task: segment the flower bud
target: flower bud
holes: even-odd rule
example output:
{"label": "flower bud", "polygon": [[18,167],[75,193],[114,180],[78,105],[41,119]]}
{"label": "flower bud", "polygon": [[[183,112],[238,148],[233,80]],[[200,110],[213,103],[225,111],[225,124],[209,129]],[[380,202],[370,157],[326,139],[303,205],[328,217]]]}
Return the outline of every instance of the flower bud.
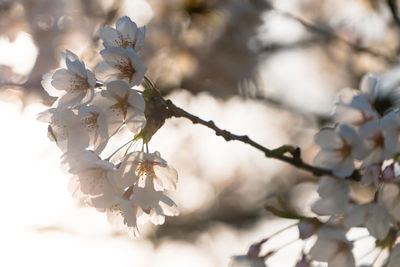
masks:
{"label": "flower bud", "polygon": [[383,171],[382,175],[383,179],[389,181],[394,179],[395,177],[395,175],[394,164],[390,164],[389,166],[385,167],[385,169]]}

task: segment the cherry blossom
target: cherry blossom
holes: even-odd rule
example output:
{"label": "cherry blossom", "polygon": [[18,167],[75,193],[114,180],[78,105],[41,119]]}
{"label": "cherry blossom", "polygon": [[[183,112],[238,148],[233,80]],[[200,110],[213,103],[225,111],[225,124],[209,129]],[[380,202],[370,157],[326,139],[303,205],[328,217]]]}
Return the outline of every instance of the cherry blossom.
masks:
{"label": "cherry blossom", "polygon": [[101,110],[99,119],[102,123],[99,129],[103,136],[112,136],[124,124],[131,132],[136,133],[140,131],[145,125],[146,121],[144,113],[145,107],[145,103],[142,96],[138,94],[135,90],[130,89],[129,85],[125,82],[120,80],[115,80],[108,83],[105,90],[101,91],[101,99],[97,100],[96,104]]}
{"label": "cherry blossom", "polygon": [[100,53],[104,60],[105,61],[98,63],[95,69],[96,77],[103,82],[106,83],[117,80],[122,80],[127,82],[131,87],[139,85],[142,81],[147,69],[143,64],[137,53],[133,49],[133,48],[129,46],[126,48],[114,47],[110,47],[103,50]]}
{"label": "cherry blossom", "polygon": [[67,69],[64,68],[58,69],[43,76],[42,85],[45,90],[52,96],[60,97],[57,103],[61,106],[70,106],[74,107],[79,105],[83,102],[90,102],[93,96],[96,83],[96,79],[93,73],[85,67],[85,63],[79,60],[79,59],[75,54],[68,50],[67,49],[65,56],[66,65]]}
{"label": "cherry blossom", "polygon": [[364,149],[363,144],[354,129],[347,125],[341,125],[335,128],[325,128],[315,135],[315,143],[320,146],[321,149],[314,159],[314,163],[318,166],[324,167],[332,170],[333,173],[338,176],[343,177],[350,175],[354,169],[354,159],[360,159],[364,153]]}
{"label": "cherry blossom", "polygon": [[116,23],[116,30],[108,25],[100,29],[99,33],[100,37],[103,41],[103,45],[107,48],[112,47],[122,47],[120,48],[132,47],[135,51],[139,51],[144,44],[145,34],[145,27],[138,28],[135,22],[131,21],[130,18],[125,16],[118,19]]}
{"label": "cherry blossom", "polygon": [[343,213],[348,210],[348,204],[350,200],[350,190],[349,181],[338,179],[333,178],[328,176],[324,176],[320,181],[319,186],[317,191],[320,197],[312,206],[312,211],[320,215],[335,215]]}
{"label": "cherry blossom", "polygon": [[340,230],[332,227],[327,226],[321,228],[317,233],[318,238],[316,242],[309,252],[310,258],[317,261],[328,262],[328,267],[354,267],[356,262],[352,253],[352,243],[348,241],[344,233]]}
{"label": "cherry blossom", "polygon": [[157,151],[153,153],[149,153],[141,152],[137,151],[129,154],[125,157],[119,169],[123,172],[120,175],[125,182],[129,184],[137,183],[138,186],[143,188],[148,180],[153,180],[152,185],[153,184],[156,191],[170,190],[174,190],[178,179],[178,175],[176,170],[172,167],[168,165],[166,161],[162,159],[160,153]]}
{"label": "cherry blossom", "polygon": [[345,217],[344,223],[347,227],[360,226],[365,226],[368,230],[370,234],[379,240],[383,240],[387,235],[391,226],[391,223],[393,223],[393,219],[383,207],[376,203],[368,203],[354,206]]}

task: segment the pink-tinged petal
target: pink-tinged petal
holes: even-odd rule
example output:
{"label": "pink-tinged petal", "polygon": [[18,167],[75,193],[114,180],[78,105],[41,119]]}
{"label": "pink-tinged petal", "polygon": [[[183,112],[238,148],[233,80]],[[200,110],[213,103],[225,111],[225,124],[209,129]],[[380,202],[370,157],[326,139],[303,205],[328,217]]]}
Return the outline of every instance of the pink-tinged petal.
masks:
{"label": "pink-tinged petal", "polygon": [[41,83],[42,86],[50,96],[57,97],[59,97],[65,94],[66,93],[62,91],[55,88],[52,84],[54,72],[49,72],[44,75],[43,75]]}
{"label": "pink-tinged petal", "polygon": [[320,167],[327,168],[332,170],[342,162],[343,160],[341,156],[338,152],[330,150],[322,150],[314,157],[313,162],[314,164]]}
{"label": "pink-tinged petal", "polygon": [[342,140],[340,138],[334,128],[325,128],[323,129],[322,129],[316,134],[314,139],[316,144],[325,149],[335,149],[340,148],[343,144]]}
{"label": "pink-tinged petal", "polygon": [[118,68],[118,66],[124,66],[129,64],[129,57],[128,53],[125,49],[118,47],[112,47],[104,49],[100,52],[100,53],[104,60],[110,65],[114,67]]}
{"label": "pink-tinged petal", "polygon": [[345,124],[341,124],[338,129],[339,134],[341,138],[347,142],[349,144],[351,144],[356,143],[359,138],[359,137],[356,132],[353,128]]}
{"label": "pink-tinged petal", "polygon": [[327,262],[328,261],[334,257],[339,248],[339,244],[336,242],[319,238],[311,249],[309,253],[310,257],[314,260]]}
{"label": "pink-tinged petal", "polygon": [[161,182],[162,187],[166,190],[175,190],[176,188],[176,184],[178,180],[178,175],[177,171],[173,168],[169,166],[163,167],[155,165],[154,168],[155,173],[157,177],[156,181],[154,182]]}
{"label": "pink-tinged petal", "polygon": [[349,203],[346,201],[339,202],[337,198],[331,197],[328,198],[323,198],[318,200],[314,203],[312,205],[311,210],[315,213],[319,215],[335,215],[339,213],[343,212],[346,210],[345,206]]}
{"label": "pink-tinged petal", "polygon": [[58,105],[61,106],[66,106],[71,107],[79,105],[85,96],[86,94],[86,92],[80,92],[76,91],[74,92],[69,92],[61,97],[59,100]]}
{"label": "pink-tinged petal", "polygon": [[345,177],[351,175],[353,172],[355,167],[354,165],[354,161],[350,158],[346,158],[348,159],[343,160],[339,163],[333,166],[332,169],[333,174],[340,177]]}
{"label": "pink-tinged petal", "polygon": [[146,31],[146,27],[144,26],[142,27],[140,27],[137,32],[136,39],[135,48],[134,46],[135,51],[139,51],[144,45],[145,35]]}
{"label": "pink-tinged petal", "polygon": [[131,20],[129,17],[125,16],[120,18],[119,18],[116,23],[116,30],[123,34],[123,35],[125,38],[129,38],[130,41],[134,41],[138,28],[135,22],[131,21]]}
{"label": "pink-tinged petal", "polygon": [[351,250],[342,250],[334,256],[335,257],[331,259],[328,264],[329,267],[355,267],[355,260]]}
{"label": "pink-tinged petal", "polygon": [[[102,91],[106,94],[108,94],[109,95],[105,97],[110,97],[115,99],[116,100],[129,96],[130,90],[131,92],[129,85],[124,81],[120,80],[116,80],[108,83],[106,87],[106,91]],[[105,96],[104,93],[103,96]],[[127,98],[126,101],[128,100]]]}
{"label": "pink-tinged petal", "polygon": [[366,215],[367,215],[368,207],[367,205],[356,205],[350,210],[348,214],[345,215],[344,224],[347,227],[351,227],[364,226]]}
{"label": "pink-tinged petal", "polygon": [[86,79],[86,72],[87,74],[86,68],[84,63],[78,60],[72,61],[68,61],[70,60],[66,59],[66,65],[68,69],[72,74],[77,75],[81,77]]}
{"label": "pink-tinged petal", "polygon": [[130,90],[129,96],[128,98],[128,102],[130,106],[135,108],[136,109],[140,112],[144,112],[145,110],[145,102],[143,98],[140,94],[133,90]]}
{"label": "pink-tinged petal", "polygon": [[368,212],[367,219],[365,225],[367,228],[370,234],[379,240],[383,240],[387,235],[389,231],[390,227],[391,219],[389,215],[384,208],[376,204],[369,204],[370,208]]}
{"label": "pink-tinged petal", "polygon": [[101,113],[100,114],[98,119],[99,121],[99,133],[103,138],[107,138],[112,136],[116,134],[123,124],[123,118],[121,115],[121,113],[114,109],[111,109],[107,108]]}
{"label": "pink-tinged petal", "polygon": [[97,64],[95,68],[95,74],[98,79],[103,82],[106,83],[108,82],[117,79],[114,77],[118,77],[119,73],[120,73],[118,69],[110,65],[106,62],[101,62]]}
{"label": "pink-tinged petal", "polygon": [[62,55],[64,55],[66,60],[68,59],[70,61],[74,61],[79,60],[79,57],[75,54],[69,50],[67,49],[65,53]]}
{"label": "pink-tinged petal", "polygon": [[55,71],[52,77],[53,79],[51,83],[51,84],[55,89],[60,90],[69,91],[71,87],[71,81],[75,79],[74,75],[73,75],[65,69],[59,69]]}
{"label": "pink-tinged petal", "polygon": [[143,113],[141,114],[136,113],[138,112],[134,112],[135,114],[134,116],[130,116],[129,111],[128,112],[128,116],[126,120],[124,122],[126,126],[132,133],[136,133],[140,132],[140,130],[144,128],[146,124],[146,119]]}
{"label": "pink-tinged petal", "polygon": [[319,184],[318,189],[317,191],[320,196],[324,198],[327,197],[334,196],[336,195],[336,191],[342,192],[343,190],[342,189],[347,187],[348,185],[345,181],[339,180],[335,180],[337,179],[328,176],[324,176],[320,181]]}
{"label": "pink-tinged petal", "polygon": [[102,40],[103,40],[103,44],[106,48],[114,46],[118,46],[118,42],[115,41],[119,40],[119,35],[117,31],[113,28],[107,25],[99,30],[99,35]]}

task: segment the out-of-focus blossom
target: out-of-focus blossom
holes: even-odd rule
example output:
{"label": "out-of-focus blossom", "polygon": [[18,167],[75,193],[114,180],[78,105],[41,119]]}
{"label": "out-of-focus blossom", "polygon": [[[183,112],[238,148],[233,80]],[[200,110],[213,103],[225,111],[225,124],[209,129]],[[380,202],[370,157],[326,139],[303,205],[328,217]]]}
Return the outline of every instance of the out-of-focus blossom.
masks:
{"label": "out-of-focus blossom", "polygon": [[134,51],[132,47],[128,46],[127,48],[111,47],[104,49],[100,53],[105,61],[98,63],[95,69],[96,77],[101,81],[105,83],[116,80],[122,80],[127,82],[131,87],[139,85],[142,81],[147,69],[143,64],[138,54]]}
{"label": "out-of-focus blossom", "polygon": [[321,228],[317,233],[318,238],[316,242],[309,252],[309,254],[312,260],[327,262],[329,267],[355,267],[355,261],[354,257],[352,253],[352,243],[347,240],[344,233],[341,230],[326,226]]}
{"label": "out-of-focus blossom", "polygon": [[84,102],[84,103],[88,102],[92,99],[94,92],[94,88],[96,84],[96,79],[93,73],[85,67],[85,63],[79,60],[79,59],[75,54],[68,50],[67,50],[65,55],[66,59],[66,65],[67,69],[62,68],[48,73],[43,76],[42,85],[45,90],[52,96],[61,97],[58,101],[58,105],[63,106],[70,106],[74,107],[79,105]]}
{"label": "out-of-focus blossom", "polygon": [[[345,30],[350,32],[355,38],[369,42],[381,42],[387,27],[387,22],[390,17],[389,13],[383,4],[378,1],[350,0],[330,0],[324,2],[325,7],[331,23],[334,27],[342,28]],[[330,11],[335,10],[335,13]]]}
{"label": "out-of-focus blossom", "polygon": [[335,179],[328,176],[324,176],[320,181],[318,189],[318,193],[320,197],[312,206],[312,211],[320,215],[335,215],[340,214],[347,211],[349,207],[350,193],[349,182],[345,180],[339,179]]}
{"label": "out-of-focus blossom", "polygon": [[318,166],[324,167],[332,170],[333,173],[338,176],[343,177],[350,175],[354,170],[354,160],[361,158],[364,152],[363,145],[355,130],[349,126],[345,125],[341,125],[336,128],[327,128],[323,129],[318,133],[316,134],[315,139],[316,144],[320,146],[321,149],[314,159],[314,163]]}
{"label": "out-of-focus blossom", "polygon": [[100,29],[99,33],[100,37],[103,41],[103,45],[107,48],[112,47],[122,47],[120,48],[132,47],[135,51],[139,51],[144,44],[145,34],[145,27],[138,28],[135,22],[131,21],[129,17],[125,16],[118,19],[116,23],[116,29],[113,28],[107,25],[101,29]]}
{"label": "out-of-focus blossom", "polygon": [[364,76],[360,83],[360,87],[361,93],[353,89],[346,88],[339,93],[339,98],[335,105],[335,109],[333,115],[336,121],[344,123],[349,123],[355,126],[360,126],[371,120],[379,118],[379,115],[375,108],[373,104],[378,95],[379,87],[379,82],[378,78],[374,75],[369,74]]}

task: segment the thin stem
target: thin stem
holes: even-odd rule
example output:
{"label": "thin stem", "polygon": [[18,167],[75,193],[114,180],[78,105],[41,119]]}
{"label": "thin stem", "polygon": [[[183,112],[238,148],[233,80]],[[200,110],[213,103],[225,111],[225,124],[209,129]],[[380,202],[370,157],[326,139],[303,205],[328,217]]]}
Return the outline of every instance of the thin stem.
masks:
{"label": "thin stem", "polygon": [[380,249],[379,253],[377,255],[371,264],[372,267],[373,267],[379,258],[383,251],[383,249]]}
{"label": "thin stem", "polygon": [[121,146],[108,157],[104,160],[108,161],[119,151],[124,147],[130,143],[134,142],[135,140],[135,138],[131,139],[133,140],[130,140]]}
{"label": "thin stem", "polygon": [[294,224],[289,225],[279,230],[268,237],[268,239],[269,239],[289,229],[298,225],[298,223],[294,223]]}

